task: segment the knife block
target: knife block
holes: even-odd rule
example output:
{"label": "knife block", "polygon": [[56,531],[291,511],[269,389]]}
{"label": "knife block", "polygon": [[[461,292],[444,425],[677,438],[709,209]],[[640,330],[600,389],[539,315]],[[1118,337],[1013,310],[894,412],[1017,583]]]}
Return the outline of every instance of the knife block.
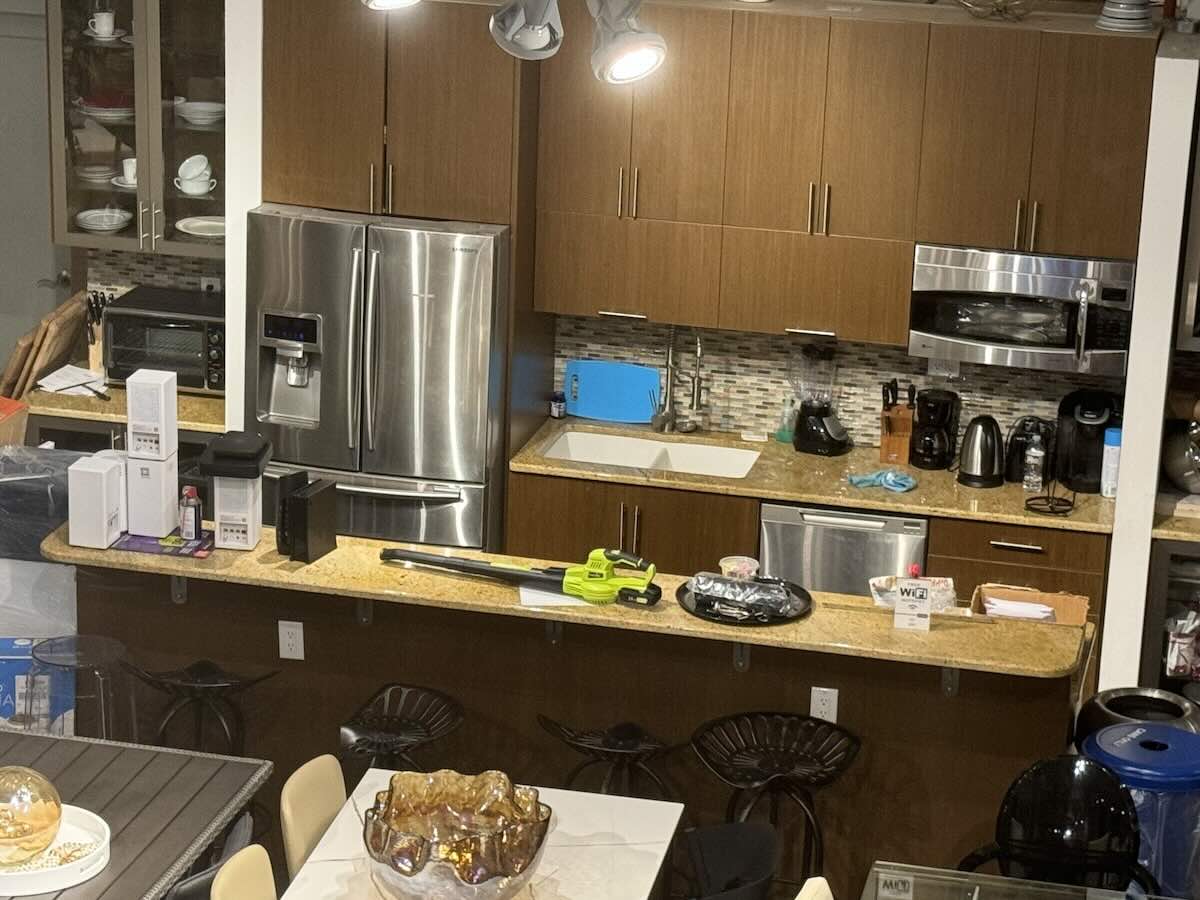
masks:
{"label": "knife block", "polygon": [[913,411],[904,405],[881,412],[880,461],[884,463],[907,465],[909,461],[913,419]]}

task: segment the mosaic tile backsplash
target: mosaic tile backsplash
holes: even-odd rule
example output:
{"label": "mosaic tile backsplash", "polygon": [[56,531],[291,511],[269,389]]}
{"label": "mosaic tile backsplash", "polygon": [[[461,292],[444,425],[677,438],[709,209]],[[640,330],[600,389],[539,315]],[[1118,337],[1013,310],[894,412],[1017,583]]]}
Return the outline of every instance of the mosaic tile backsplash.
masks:
{"label": "mosaic tile backsplash", "polygon": [[[1027,414],[1055,418],[1060,399],[1074,389],[1089,387],[1121,392],[1124,379],[1092,376],[1066,376],[1053,373],[963,364],[958,378],[929,377],[926,360],[907,356],[905,349],[847,342],[837,343],[838,413],[858,446],[879,446],[880,382],[896,377],[901,385],[901,397],[909,381],[921,388],[946,387],[962,397],[961,428],[975,415],[991,414],[1006,431],[1014,419]],[[701,329],[703,356],[702,368],[709,429],[723,431],[775,432],[784,399],[793,392],[787,376],[789,359],[803,341],[785,336]],[[555,384],[561,390],[567,359],[605,359],[663,367],[670,326],[591,318],[557,317]],[[682,372],[691,373],[694,367],[693,329],[677,329],[676,360]],[[681,415],[690,417],[687,381],[675,385],[674,398]]]}
{"label": "mosaic tile backsplash", "polygon": [[194,259],[182,257],[111,251],[90,250],[88,256],[88,290],[102,290],[120,296],[135,286],[143,284],[199,290],[201,277],[224,277],[224,264],[223,260]]}

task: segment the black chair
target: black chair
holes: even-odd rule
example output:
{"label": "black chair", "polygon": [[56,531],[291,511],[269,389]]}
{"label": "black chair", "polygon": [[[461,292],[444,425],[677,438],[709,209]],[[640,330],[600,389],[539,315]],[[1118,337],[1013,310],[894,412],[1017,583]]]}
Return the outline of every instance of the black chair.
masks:
{"label": "black chair", "polygon": [[431,688],[398,684],[390,684],[383,687],[340,728],[340,748],[343,756],[371,766],[414,771],[422,771],[410,754],[414,751],[451,733],[461,725],[464,717],[461,705],[451,697]]}
{"label": "black chair", "polygon": [[996,861],[1002,874],[1016,878],[1124,892],[1135,881],[1147,895],[1157,895],[1160,889],[1154,877],[1138,862],[1140,835],[1135,805],[1129,792],[1110,769],[1085,757],[1064,756],[1035,763],[1015,780],[1006,793],[996,821],[995,841],[964,858],[957,868],[970,872],[991,861]]}
{"label": "black chair", "polygon": [[778,826],[781,800],[790,799],[799,807],[805,819],[802,879],[821,873],[823,865],[823,838],[811,790],[834,782],[854,760],[861,744],[858,738],[837,725],[805,715],[771,712],[733,714],[701,725],[694,734],[690,743],[701,760],[718,778],[734,789],[726,809],[729,822],[746,822],[760,801],[768,799],[770,824]]}
{"label": "black chair", "polygon": [[[210,716],[219,726],[229,753],[236,756],[243,755],[245,742],[245,717],[238,701],[239,696],[254,686],[278,674],[276,670],[253,676],[239,675],[225,670],[211,660],[200,660],[182,669],[158,672],[148,672],[134,666],[128,666],[143,682],[168,696],[171,700],[159,720],[156,731],[156,744],[166,745],[169,727],[179,714],[190,711],[193,718],[193,741],[181,749],[205,750],[206,723]],[[181,746],[178,741],[171,746]]]}
{"label": "black chair", "polygon": [[684,833],[698,891],[697,900],[767,900],[779,857],[779,842],[775,828],[768,824],[739,822],[690,829]]}
{"label": "black chair", "polygon": [[250,813],[244,813],[227,831],[225,841],[219,852],[204,866],[175,883],[166,893],[165,900],[209,900],[212,884],[220,868],[228,859],[251,843],[253,830],[253,819]]}
{"label": "black chair", "polygon": [[600,788],[600,793],[637,797],[638,781],[643,778],[651,784],[661,799],[670,799],[672,794],[666,783],[647,763],[668,752],[669,746],[634,723],[620,723],[605,729],[577,730],[538,713],[537,720],[546,731],[586,757],[570,771],[564,780],[564,788],[570,788],[584,771],[595,766],[607,766]]}

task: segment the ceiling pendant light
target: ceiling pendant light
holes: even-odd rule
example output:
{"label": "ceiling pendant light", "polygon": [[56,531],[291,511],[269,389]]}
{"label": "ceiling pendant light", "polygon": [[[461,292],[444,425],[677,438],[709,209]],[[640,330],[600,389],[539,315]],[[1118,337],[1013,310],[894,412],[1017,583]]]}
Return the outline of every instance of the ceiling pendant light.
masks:
{"label": "ceiling pendant light", "polygon": [[363,5],[372,10],[384,11],[405,8],[413,6],[420,2],[420,0],[362,0]]}
{"label": "ceiling pendant light", "polygon": [[563,30],[557,0],[513,0],[490,17],[489,30],[497,44],[506,52],[515,57],[527,60],[541,60],[553,56],[562,44]]}
{"label": "ceiling pendant light", "polygon": [[591,61],[593,72],[599,80],[616,84],[628,83],[645,77],[657,69],[666,59],[667,45],[661,35],[641,28],[636,17],[642,0],[587,0],[588,7],[596,22],[594,46]]}

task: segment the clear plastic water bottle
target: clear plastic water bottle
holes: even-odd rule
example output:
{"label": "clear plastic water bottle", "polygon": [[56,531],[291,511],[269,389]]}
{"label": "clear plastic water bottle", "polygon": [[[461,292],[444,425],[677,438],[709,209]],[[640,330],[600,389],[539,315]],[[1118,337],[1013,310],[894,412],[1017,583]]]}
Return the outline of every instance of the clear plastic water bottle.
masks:
{"label": "clear plastic water bottle", "polygon": [[1041,444],[1041,437],[1037,434],[1033,434],[1024,454],[1023,479],[1023,489],[1032,492],[1039,492],[1043,490],[1043,479],[1045,452]]}

